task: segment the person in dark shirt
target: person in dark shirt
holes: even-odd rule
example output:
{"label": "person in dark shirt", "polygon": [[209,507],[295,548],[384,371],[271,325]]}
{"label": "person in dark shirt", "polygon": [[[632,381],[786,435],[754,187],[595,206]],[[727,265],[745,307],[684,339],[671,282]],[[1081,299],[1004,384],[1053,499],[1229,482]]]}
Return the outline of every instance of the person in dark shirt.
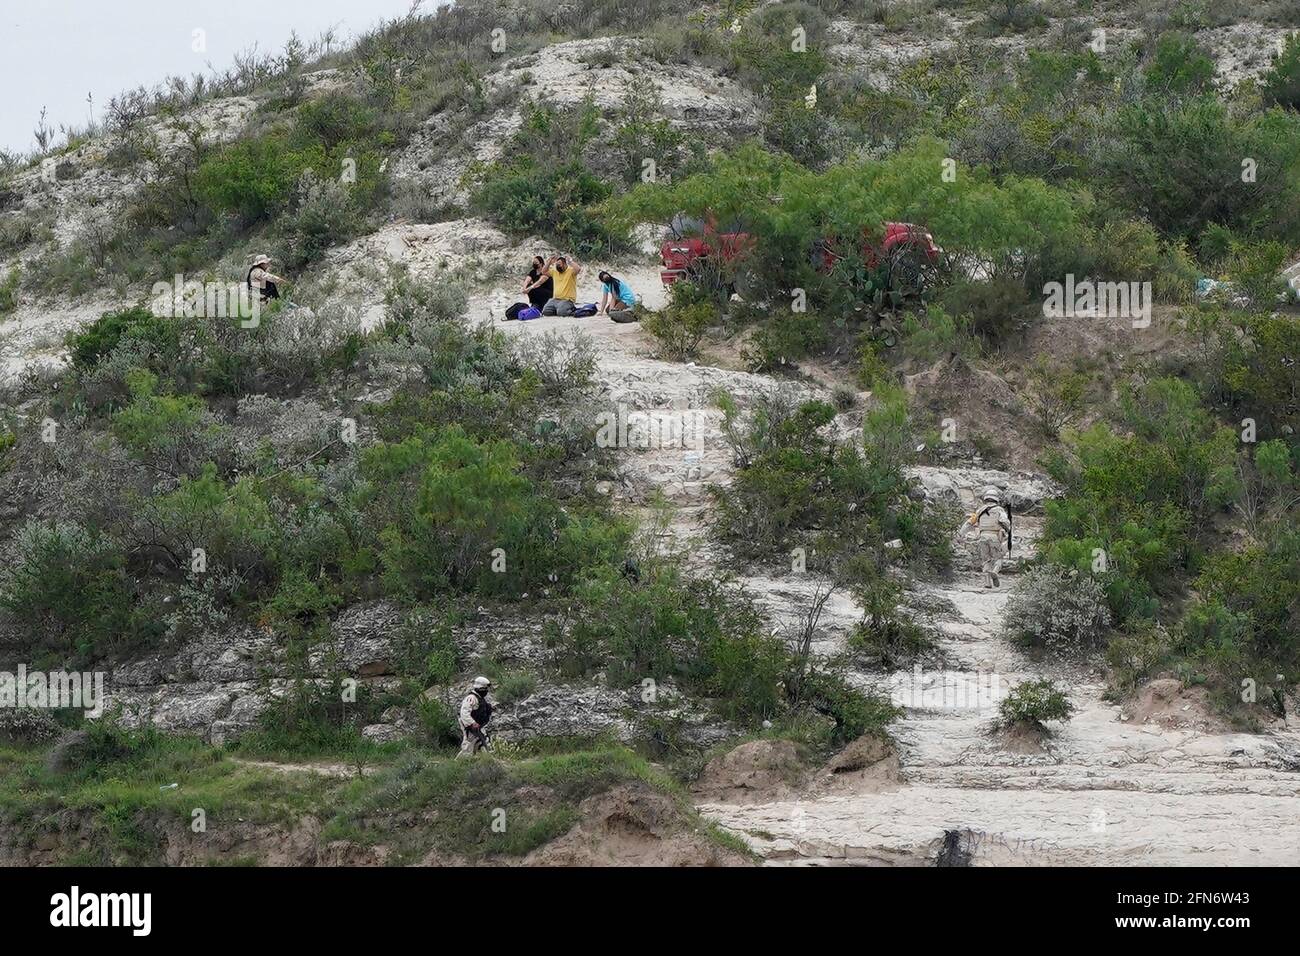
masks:
{"label": "person in dark shirt", "polygon": [[541,309],[552,296],[553,286],[553,281],[546,268],[546,260],[541,256],[534,256],[530,270],[524,280],[522,288],[532,306]]}

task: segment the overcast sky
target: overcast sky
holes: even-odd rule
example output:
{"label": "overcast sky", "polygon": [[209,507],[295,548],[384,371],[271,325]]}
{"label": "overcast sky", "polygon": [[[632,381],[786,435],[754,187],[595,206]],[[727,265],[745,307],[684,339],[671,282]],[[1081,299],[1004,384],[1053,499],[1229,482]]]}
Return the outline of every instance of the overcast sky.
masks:
{"label": "overcast sky", "polygon": [[[0,0],[0,147],[26,152],[35,146],[32,134],[43,105],[48,109],[47,121],[56,131],[61,124],[82,126],[88,118],[87,93],[92,94],[97,114],[110,97],[128,88],[159,83],[168,75],[207,72],[208,62],[219,70],[231,65],[234,55],[256,43],[260,51],[279,51],[294,30],[306,41],[332,26],[346,40],[384,19],[407,12],[411,0]],[[193,51],[195,29],[205,30],[206,52]],[[425,0],[424,10],[433,9],[436,0]]]}

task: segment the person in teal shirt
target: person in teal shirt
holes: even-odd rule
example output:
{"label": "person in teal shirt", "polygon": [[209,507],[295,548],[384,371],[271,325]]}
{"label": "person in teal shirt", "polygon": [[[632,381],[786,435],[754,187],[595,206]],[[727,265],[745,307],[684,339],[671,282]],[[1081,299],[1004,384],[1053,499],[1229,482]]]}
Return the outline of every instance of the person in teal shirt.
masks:
{"label": "person in teal shirt", "polygon": [[599,314],[608,315],[616,321],[627,321],[626,316],[632,315],[632,309],[636,304],[636,296],[628,284],[607,271],[603,270],[597,274],[602,284],[602,292],[599,308]]}

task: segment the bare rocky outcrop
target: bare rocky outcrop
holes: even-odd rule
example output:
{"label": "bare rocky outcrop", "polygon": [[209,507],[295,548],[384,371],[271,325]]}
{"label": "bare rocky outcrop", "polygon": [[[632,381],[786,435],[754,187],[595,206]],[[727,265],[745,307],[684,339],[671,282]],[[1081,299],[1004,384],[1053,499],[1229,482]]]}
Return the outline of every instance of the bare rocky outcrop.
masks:
{"label": "bare rocky outcrop", "polygon": [[561,42],[503,62],[485,81],[485,95],[502,105],[492,115],[480,118],[442,112],[432,116],[391,164],[395,183],[415,188],[430,204],[463,208],[469,200],[468,174],[474,164],[500,159],[511,137],[520,129],[528,103],[562,108],[575,106],[588,97],[604,112],[613,113],[624,104],[630,83],[639,78],[652,79],[669,120],[709,145],[720,145],[733,137],[742,137],[756,128],[757,113],[753,96],[734,80],[705,67],[675,64],[670,69],[652,59],[654,50],[642,39],[627,37],[604,37]]}

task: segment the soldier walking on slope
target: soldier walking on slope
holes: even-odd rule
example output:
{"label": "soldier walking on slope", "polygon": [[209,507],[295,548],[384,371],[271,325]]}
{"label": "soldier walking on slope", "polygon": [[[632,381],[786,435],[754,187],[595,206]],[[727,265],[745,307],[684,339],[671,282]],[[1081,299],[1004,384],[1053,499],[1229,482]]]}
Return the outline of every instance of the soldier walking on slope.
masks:
{"label": "soldier walking on slope", "polygon": [[968,531],[973,528],[975,532],[976,554],[985,577],[985,589],[1000,588],[1000,572],[1003,558],[1009,549],[1011,538],[1011,523],[1008,513],[1001,507],[999,491],[993,487],[987,487],[982,494],[982,504],[967,520],[963,526]]}

